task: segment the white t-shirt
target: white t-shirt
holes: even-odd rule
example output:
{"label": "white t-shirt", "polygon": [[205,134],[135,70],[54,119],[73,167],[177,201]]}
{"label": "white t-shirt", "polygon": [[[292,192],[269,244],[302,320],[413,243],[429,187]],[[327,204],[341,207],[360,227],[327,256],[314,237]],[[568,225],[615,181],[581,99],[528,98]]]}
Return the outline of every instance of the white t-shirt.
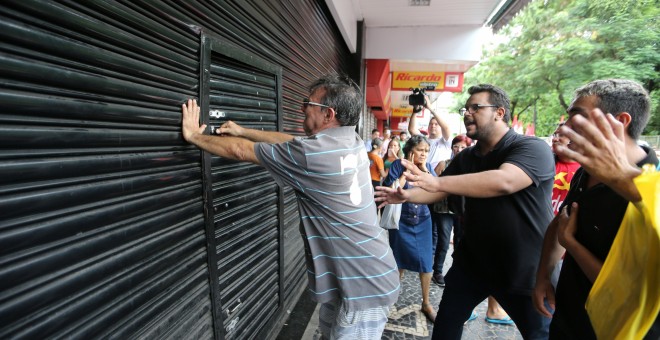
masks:
{"label": "white t-shirt", "polygon": [[435,139],[428,139],[430,145],[430,149],[427,161],[429,162],[434,169],[440,161],[446,160],[451,158],[451,140],[446,140],[442,137]]}

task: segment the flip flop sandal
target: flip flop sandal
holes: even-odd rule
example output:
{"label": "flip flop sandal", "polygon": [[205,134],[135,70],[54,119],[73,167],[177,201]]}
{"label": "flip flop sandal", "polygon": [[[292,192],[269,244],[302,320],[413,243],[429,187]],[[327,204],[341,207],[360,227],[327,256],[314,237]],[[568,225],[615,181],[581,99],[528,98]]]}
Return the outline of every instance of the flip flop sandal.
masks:
{"label": "flip flop sandal", "polygon": [[464,324],[467,324],[467,322],[474,320],[478,317],[478,313],[477,312],[473,310],[469,318],[468,317],[468,321],[467,319]]}
{"label": "flip flop sandal", "polygon": [[510,325],[514,324],[513,320],[508,316],[505,317],[501,319],[491,318],[487,317],[485,318],[486,322],[492,323],[495,324]]}

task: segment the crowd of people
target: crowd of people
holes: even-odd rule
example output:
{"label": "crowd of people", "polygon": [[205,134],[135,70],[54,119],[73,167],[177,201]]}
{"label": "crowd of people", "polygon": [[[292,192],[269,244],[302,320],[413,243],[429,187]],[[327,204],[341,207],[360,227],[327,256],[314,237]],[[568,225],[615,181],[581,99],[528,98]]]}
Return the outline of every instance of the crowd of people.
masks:
{"label": "crowd of people", "polygon": [[[503,89],[486,83],[468,88],[469,97],[462,110],[467,134],[452,137],[446,121],[432,110],[426,97],[424,105],[414,107],[408,131],[392,137],[391,131],[372,130],[371,139],[364,143],[355,131],[362,105],[360,88],[348,77],[331,75],[314,82],[301,106],[306,137],[295,137],[281,133],[248,129],[228,121],[215,131],[218,136],[208,135],[199,120],[199,108],[193,99],[183,105],[182,131],[185,140],[219,156],[261,164],[279,184],[293,187],[298,197],[307,265],[308,291],[321,305],[319,315],[321,331],[325,339],[380,339],[387,320],[389,308],[397,301],[402,276],[406,270],[420,274],[422,312],[434,323],[432,339],[460,339],[465,321],[475,317],[474,308],[486,298],[490,299],[486,321],[517,326],[524,339],[596,339],[584,304],[609,251],[628,203],[642,199],[632,182],[644,164],[659,164],[651,149],[638,146],[636,140],[649,119],[650,99],[643,87],[634,81],[615,79],[594,81],[577,90],[568,110],[569,119],[554,132],[551,148],[540,138],[519,135],[510,128],[510,99]],[[398,230],[385,231],[379,227],[377,205],[402,204]],[[429,110],[432,116],[427,137],[419,133],[415,119],[420,110]],[[437,311],[428,299],[431,281],[445,288]],[[454,263],[444,274],[444,266],[453,227]],[[646,335],[651,340],[660,336],[660,325],[657,319]],[[389,187],[398,180],[399,188]]]}

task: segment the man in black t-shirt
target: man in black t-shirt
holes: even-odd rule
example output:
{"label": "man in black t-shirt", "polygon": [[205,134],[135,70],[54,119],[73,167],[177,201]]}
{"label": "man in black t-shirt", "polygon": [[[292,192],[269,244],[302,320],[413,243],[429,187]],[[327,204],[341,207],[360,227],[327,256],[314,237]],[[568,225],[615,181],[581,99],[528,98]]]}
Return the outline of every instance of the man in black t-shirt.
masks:
{"label": "man in black t-shirt", "polygon": [[[556,148],[559,155],[577,160],[583,166],[574,175],[569,192],[560,209],[560,214],[555,217],[547,228],[534,294],[534,302],[539,312],[552,320],[549,337],[559,339],[597,339],[584,304],[609,252],[622,220],[629,202],[642,200],[631,180],[641,173],[640,167],[645,164],[658,164],[658,159],[652,150],[638,146],[636,140],[641,133],[649,118],[650,102],[649,96],[642,86],[632,81],[619,79],[594,81],[577,90],[575,97],[567,111],[570,117],[566,124],[558,131],[572,140],[569,145]],[[566,253],[559,279],[556,292],[550,283],[550,275],[565,249]],[[647,339],[658,339],[660,326],[657,318],[655,324],[647,334]],[[556,307],[553,316],[544,303],[545,298],[551,307]]]}
{"label": "man in black t-shirt", "polygon": [[516,324],[525,339],[542,339],[547,337],[549,321],[535,312],[531,297],[537,267],[546,226],[552,218],[551,194],[554,177],[554,162],[550,148],[541,139],[517,134],[507,126],[510,118],[509,99],[502,89],[491,85],[480,85],[469,88],[470,97],[462,111],[468,137],[478,140],[477,145],[464,150],[456,156],[440,177],[427,176],[407,162],[407,180],[417,188],[396,191],[380,186],[377,201],[392,203],[407,201],[426,204],[440,200],[450,195],[465,196],[464,236],[454,254],[454,261],[445,278],[446,284],[434,326],[433,339],[460,339],[465,321],[469,318],[473,308],[490,295],[494,296]]}

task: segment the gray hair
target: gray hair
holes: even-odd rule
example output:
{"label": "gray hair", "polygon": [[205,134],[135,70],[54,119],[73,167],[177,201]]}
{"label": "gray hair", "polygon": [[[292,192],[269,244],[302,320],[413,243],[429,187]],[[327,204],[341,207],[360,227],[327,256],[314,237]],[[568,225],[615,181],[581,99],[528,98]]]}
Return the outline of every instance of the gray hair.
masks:
{"label": "gray hair", "polygon": [[575,90],[575,98],[590,96],[595,96],[597,99],[596,104],[601,111],[615,115],[624,112],[630,113],[631,121],[627,128],[629,136],[636,139],[640,136],[650,117],[650,99],[647,91],[638,83],[634,81],[625,79],[608,79],[604,80],[597,80]]}
{"label": "gray hair", "polygon": [[345,75],[326,75],[312,83],[309,88],[311,94],[318,89],[324,89],[325,93],[324,97],[321,101],[322,104],[332,107],[336,112],[336,118],[341,126],[355,126],[359,122],[362,105],[362,96],[360,88],[352,79]]}
{"label": "gray hair", "polygon": [[404,154],[406,158],[410,156],[410,152],[411,153],[413,148],[422,143],[427,143],[430,147],[430,144],[428,140],[424,136],[420,135],[415,135],[408,139],[408,140],[404,146],[403,149]]}

